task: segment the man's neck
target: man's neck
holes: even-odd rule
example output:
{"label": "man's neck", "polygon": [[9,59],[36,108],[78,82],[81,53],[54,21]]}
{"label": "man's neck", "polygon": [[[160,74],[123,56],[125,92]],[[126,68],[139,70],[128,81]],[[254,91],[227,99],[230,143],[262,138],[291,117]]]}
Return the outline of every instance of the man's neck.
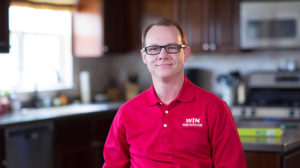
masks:
{"label": "man's neck", "polygon": [[179,94],[184,82],[184,75],[182,75],[180,76],[175,78],[165,79],[153,79],[153,83],[156,94],[161,101],[165,104],[167,105],[171,103],[178,95]]}

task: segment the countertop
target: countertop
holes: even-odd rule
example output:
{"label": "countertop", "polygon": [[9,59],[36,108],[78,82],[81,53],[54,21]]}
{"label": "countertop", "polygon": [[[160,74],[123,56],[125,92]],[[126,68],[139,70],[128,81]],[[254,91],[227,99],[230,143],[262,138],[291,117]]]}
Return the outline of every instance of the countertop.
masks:
{"label": "countertop", "polygon": [[18,112],[12,113],[7,113],[3,115],[0,116],[0,128],[2,128],[18,124],[34,122],[38,121],[51,120],[60,118],[65,117],[71,117],[79,115],[91,114],[95,113],[116,111],[124,102],[114,102],[112,103],[108,103],[86,104],[75,104],[63,106],[56,107],[40,108],[37,109],[33,108],[25,108]]}
{"label": "countertop", "polygon": [[245,127],[252,128],[279,128],[285,125],[293,126],[295,128],[291,128],[283,129],[283,133],[282,136],[276,137],[240,137],[242,142],[242,144],[244,151],[254,151],[271,152],[275,152],[284,153],[289,152],[295,149],[300,148],[300,123],[298,122],[274,122],[252,121],[238,121],[237,123],[237,127],[241,128]]}
{"label": "countertop", "polygon": [[[74,104],[65,106],[44,108],[34,109],[23,109],[16,113],[8,113],[0,116],[0,128],[3,128],[19,124],[35,122],[47,120],[52,120],[67,117],[71,117],[83,115],[87,115],[95,113],[116,112],[118,109],[124,102],[116,102],[112,103],[88,104]],[[277,128],[285,124],[296,125],[297,128],[284,130],[282,137],[241,137],[241,139],[244,151],[255,151],[272,152],[276,152],[285,153],[300,147],[300,122],[290,122],[286,123],[280,122],[269,122],[255,121],[249,120],[247,121],[236,121],[237,127],[246,127],[251,128],[255,127],[268,128]]]}

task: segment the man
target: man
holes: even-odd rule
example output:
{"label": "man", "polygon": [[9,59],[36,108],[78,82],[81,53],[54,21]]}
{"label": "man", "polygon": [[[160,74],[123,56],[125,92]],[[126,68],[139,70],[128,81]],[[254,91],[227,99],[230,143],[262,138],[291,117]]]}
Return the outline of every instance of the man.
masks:
{"label": "man", "polygon": [[126,103],[119,109],[111,126],[104,149],[104,168],[130,167],[135,168],[211,168],[242,168],[246,167],[244,155],[241,144],[232,115],[227,105],[220,99],[214,95],[192,84],[184,74],[184,62],[188,60],[191,50],[187,43],[186,35],[183,29],[177,22],[167,19],[163,19],[146,27],[142,36],[143,49],[141,51],[143,61],[147,66],[151,74],[153,83],[152,87]]}

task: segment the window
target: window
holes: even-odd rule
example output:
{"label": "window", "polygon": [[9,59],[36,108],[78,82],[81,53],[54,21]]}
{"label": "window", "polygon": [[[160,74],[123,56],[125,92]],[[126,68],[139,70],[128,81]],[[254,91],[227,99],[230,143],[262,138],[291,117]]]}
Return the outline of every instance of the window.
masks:
{"label": "window", "polygon": [[33,91],[36,89],[40,91],[47,90],[67,89],[72,88],[73,83],[72,42],[71,38],[72,32],[72,16],[71,11],[43,9],[36,9],[27,7],[11,6],[9,12],[10,46],[11,44],[10,53],[6,54],[0,54],[0,90],[14,90],[21,92]]}

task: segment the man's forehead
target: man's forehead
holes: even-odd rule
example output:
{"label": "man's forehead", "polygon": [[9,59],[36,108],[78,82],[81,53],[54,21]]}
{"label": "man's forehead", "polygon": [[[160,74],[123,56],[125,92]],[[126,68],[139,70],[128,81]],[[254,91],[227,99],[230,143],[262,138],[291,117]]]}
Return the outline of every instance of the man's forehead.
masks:
{"label": "man's forehead", "polygon": [[176,27],[172,25],[168,26],[160,26],[156,25],[152,27],[151,27],[147,33],[146,35],[145,42],[146,45],[152,45],[152,43],[159,45],[160,44],[168,44],[180,43],[181,41],[181,36],[179,31]]}

